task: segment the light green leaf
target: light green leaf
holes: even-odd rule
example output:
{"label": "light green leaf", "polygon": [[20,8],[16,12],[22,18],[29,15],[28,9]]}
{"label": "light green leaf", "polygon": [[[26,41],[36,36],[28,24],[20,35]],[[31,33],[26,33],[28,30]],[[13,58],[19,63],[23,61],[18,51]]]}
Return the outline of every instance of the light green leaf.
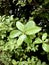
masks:
{"label": "light green leaf", "polygon": [[21,35],[17,41],[17,47],[18,47],[22,44],[26,37],[26,35]]}
{"label": "light green leaf", "polygon": [[35,26],[35,22],[34,21],[30,21],[26,23],[28,24],[25,25],[25,31],[26,31],[34,27]]}
{"label": "light green leaf", "polygon": [[44,51],[49,52],[49,45],[44,43],[43,43],[42,47]]}
{"label": "light green leaf", "polygon": [[42,37],[42,40],[45,40],[47,37],[47,33],[44,33]]}
{"label": "light green leaf", "polygon": [[37,63],[37,65],[41,65],[41,61],[39,60]]}
{"label": "light green leaf", "polygon": [[15,30],[11,31],[11,32],[9,37],[12,38],[18,37],[21,33],[19,30]]}
{"label": "light green leaf", "polygon": [[24,26],[21,22],[17,21],[19,22],[16,22],[16,25],[19,30],[24,31]]}
{"label": "light green leaf", "polygon": [[8,50],[11,51],[14,49],[15,49],[16,44],[17,40],[15,39],[11,39],[5,44],[4,45],[3,50],[6,51]]}
{"label": "light green leaf", "polygon": [[17,65],[16,59],[15,61],[13,58],[12,63],[13,65]]}
{"label": "light green leaf", "polygon": [[42,41],[40,38],[36,38],[34,42],[35,44],[39,44],[43,42]]}
{"label": "light green leaf", "polygon": [[49,39],[47,39],[43,42],[48,43],[49,41]]}
{"label": "light green leaf", "polygon": [[26,32],[24,32],[28,35],[33,35],[37,33],[41,30],[41,28],[36,26],[33,27],[29,26],[31,27],[27,29],[26,27]]}

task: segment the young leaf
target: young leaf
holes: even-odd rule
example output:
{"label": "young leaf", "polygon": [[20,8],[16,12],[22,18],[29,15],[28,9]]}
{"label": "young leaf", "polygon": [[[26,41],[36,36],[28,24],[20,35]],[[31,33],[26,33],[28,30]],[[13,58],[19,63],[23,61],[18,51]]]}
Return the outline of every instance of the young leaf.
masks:
{"label": "young leaf", "polygon": [[24,32],[28,35],[33,35],[39,32],[41,29],[40,27],[34,26],[33,28],[31,25],[29,29],[29,25],[27,30],[27,28],[26,27],[26,32]]}
{"label": "young leaf", "polygon": [[42,37],[42,40],[45,40],[47,37],[47,33],[44,33]]}
{"label": "young leaf", "polygon": [[36,38],[34,42],[34,43],[38,44],[42,43],[42,40],[40,38]]}
{"label": "young leaf", "polygon": [[24,31],[24,26],[21,22],[17,21],[19,22],[16,22],[16,25],[19,30]]}
{"label": "young leaf", "polygon": [[25,25],[25,29],[26,31],[34,27],[35,26],[35,22],[34,21],[30,21],[26,23],[28,24]]}
{"label": "young leaf", "polygon": [[44,51],[49,52],[49,45],[44,43],[43,43],[42,47]]}
{"label": "young leaf", "polygon": [[18,47],[22,44],[26,37],[26,35],[21,35],[17,41],[17,47]]}
{"label": "young leaf", "polygon": [[19,30],[15,30],[11,31],[11,32],[9,37],[12,38],[18,37],[21,33]]}

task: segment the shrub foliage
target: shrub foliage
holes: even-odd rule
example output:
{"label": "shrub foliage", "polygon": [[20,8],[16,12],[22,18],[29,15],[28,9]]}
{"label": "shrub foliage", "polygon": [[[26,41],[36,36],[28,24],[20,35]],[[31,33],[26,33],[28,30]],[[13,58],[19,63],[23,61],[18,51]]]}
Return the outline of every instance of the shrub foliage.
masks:
{"label": "shrub foliage", "polygon": [[[48,4],[49,6],[49,0],[1,0],[0,3],[0,64],[3,65],[49,65],[49,9]],[[3,13],[2,11],[3,9]]]}

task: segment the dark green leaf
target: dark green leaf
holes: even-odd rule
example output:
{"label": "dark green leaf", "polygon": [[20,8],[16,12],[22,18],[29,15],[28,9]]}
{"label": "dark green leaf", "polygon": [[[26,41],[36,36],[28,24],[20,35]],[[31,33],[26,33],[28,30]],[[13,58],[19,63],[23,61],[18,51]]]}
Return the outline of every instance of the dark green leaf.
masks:
{"label": "dark green leaf", "polygon": [[32,40],[28,35],[25,40],[26,43],[32,43]]}

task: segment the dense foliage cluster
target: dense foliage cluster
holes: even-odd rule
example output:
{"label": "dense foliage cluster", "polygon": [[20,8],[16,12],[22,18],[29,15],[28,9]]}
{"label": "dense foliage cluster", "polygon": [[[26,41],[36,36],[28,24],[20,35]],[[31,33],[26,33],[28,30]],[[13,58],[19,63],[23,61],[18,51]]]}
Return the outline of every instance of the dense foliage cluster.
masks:
{"label": "dense foliage cluster", "polygon": [[0,0],[0,65],[49,65],[49,0]]}

